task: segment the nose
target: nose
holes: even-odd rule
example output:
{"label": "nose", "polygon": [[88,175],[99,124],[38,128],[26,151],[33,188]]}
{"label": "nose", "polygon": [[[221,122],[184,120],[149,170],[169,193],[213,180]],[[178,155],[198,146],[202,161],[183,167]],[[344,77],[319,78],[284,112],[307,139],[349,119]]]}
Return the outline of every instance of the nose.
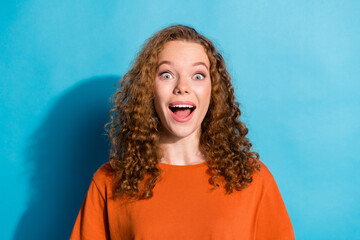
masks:
{"label": "nose", "polygon": [[178,81],[177,79],[176,85],[174,89],[174,94],[181,94],[179,95],[185,94],[189,94],[191,92],[190,87],[190,86],[187,79],[183,76],[179,76]]}

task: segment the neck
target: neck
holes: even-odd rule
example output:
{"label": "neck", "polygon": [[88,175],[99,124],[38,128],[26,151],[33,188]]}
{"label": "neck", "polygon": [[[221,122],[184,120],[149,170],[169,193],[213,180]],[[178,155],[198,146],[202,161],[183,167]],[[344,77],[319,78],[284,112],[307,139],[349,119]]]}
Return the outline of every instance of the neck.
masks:
{"label": "neck", "polygon": [[190,165],[205,162],[205,159],[199,148],[200,137],[200,133],[195,132],[188,136],[181,138],[177,138],[173,136],[166,136],[165,134],[161,134],[160,141],[160,147],[163,153],[163,157],[160,162],[175,165]]}

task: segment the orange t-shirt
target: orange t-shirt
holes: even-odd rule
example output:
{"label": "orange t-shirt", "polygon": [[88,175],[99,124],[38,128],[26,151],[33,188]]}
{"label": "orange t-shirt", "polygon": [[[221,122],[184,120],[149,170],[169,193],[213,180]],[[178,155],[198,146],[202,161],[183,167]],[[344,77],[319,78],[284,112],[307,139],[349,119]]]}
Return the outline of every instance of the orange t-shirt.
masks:
{"label": "orange t-shirt", "polygon": [[110,239],[114,240],[121,239],[154,239],[158,240],[165,239],[194,239],[198,240],[205,239],[218,239],[222,240],[235,239],[288,240],[295,239],[291,222],[279,191],[274,179],[265,165],[261,163],[261,171],[253,174],[253,181],[248,187],[241,191],[235,191],[229,195],[225,195],[225,189],[221,186],[213,191],[208,181],[210,176],[206,173],[207,163],[181,166],[160,163],[161,177],[153,189],[153,198],[141,200],[130,203],[126,203],[119,198],[115,200],[111,198],[112,194],[112,176],[109,163],[102,166],[94,175],[87,194],[77,218],[70,239]]}

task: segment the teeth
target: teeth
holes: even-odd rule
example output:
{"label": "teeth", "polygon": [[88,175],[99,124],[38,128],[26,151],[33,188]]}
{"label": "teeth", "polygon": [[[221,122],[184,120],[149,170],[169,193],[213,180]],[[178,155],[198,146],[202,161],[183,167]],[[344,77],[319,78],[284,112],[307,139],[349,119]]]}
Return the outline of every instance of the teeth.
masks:
{"label": "teeth", "polygon": [[190,105],[174,105],[170,107],[184,108],[194,108],[194,106]]}

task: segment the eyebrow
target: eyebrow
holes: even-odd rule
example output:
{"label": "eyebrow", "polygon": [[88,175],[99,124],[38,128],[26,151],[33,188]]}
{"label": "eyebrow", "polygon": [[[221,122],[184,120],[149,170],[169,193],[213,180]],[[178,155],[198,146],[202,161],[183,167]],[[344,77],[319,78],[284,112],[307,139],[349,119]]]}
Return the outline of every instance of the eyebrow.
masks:
{"label": "eyebrow", "polygon": [[[165,61],[161,61],[158,65],[158,68],[163,64],[173,65],[174,64],[170,61],[164,60]],[[205,66],[207,70],[209,70],[207,65],[203,62],[195,62],[195,63],[191,65],[193,66],[197,66],[201,65]]]}

